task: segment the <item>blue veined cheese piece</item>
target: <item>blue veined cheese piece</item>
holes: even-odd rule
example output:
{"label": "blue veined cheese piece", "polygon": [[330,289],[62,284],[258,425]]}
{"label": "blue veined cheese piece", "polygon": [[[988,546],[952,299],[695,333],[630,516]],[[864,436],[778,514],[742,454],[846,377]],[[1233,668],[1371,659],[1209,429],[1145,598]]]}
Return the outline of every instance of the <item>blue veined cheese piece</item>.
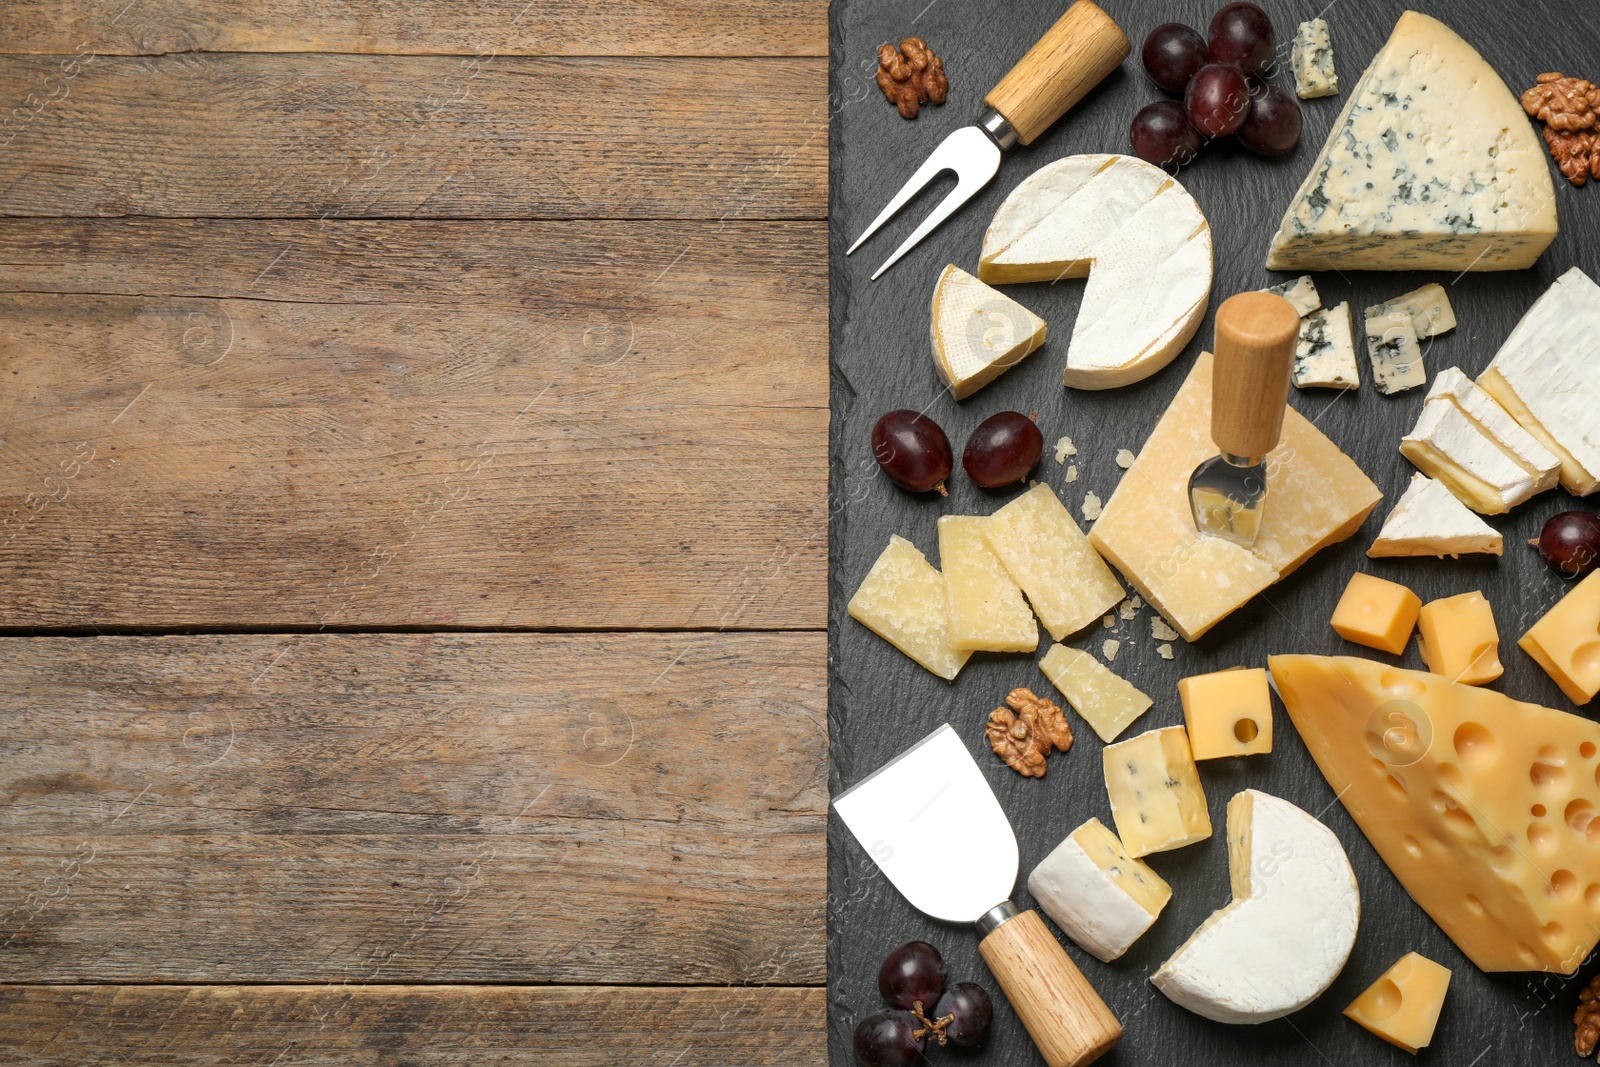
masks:
{"label": "blue veined cheese piece", "polygon": [[1430,283],[1408,293],[1366,309],[1368,319],[1390,311],[1402,310],[1411,316],[1418,339],[1429,339],[1450,331],[1456,327],[1457,321],[1446,292],[1443,287],[1435,283]]}
{"label": "blue veined cheese piece", "polygon": [[1338,94],[1338,84],[1328,23],[1325,19],[1317,18],[1300,24],[1293,42],[1291,60],[1297,95],[1303,99],[1319,98]]}
{"label": "blue veined cheese piece", "polygon": [[1276,270],[1506,270],[1530,267],[1555,238],[1557,222],[1554,187],[1543,147],[1519,102],[1495,71],[1473,48],[1437,19],[1407,11],[1350,96],[1319,158],[1289,206],[1268,252],[1266,267]]}
{"label": "blue veined cheese piece", "polygon": [[1380,392],[1387,395],[1406,391],[1426,384],[1427,376],[1413,320],[1405,310],[1395,310],[1366,318],[1365,329],[1367,346],[1372,366],[1374,383]]}
{"label": "blue veined cheese piece", "polygon": [[1295,354],[1292,374],[1294,385],[1301,389],[1315,387],[1345,389],[1359,388],[1360,379],[1353,339],[1350,307],[1347,301],[1333,308],[1314,311],[1303,319]]}
{"label": "blue veined cheese piece", "polygon": [[1293,306],[1298,314],[1303,318],[1321,307],[1321,298],[1310,275],[1304,275],[1299,278],[1270,287],[1264,291],[1284,298]]}

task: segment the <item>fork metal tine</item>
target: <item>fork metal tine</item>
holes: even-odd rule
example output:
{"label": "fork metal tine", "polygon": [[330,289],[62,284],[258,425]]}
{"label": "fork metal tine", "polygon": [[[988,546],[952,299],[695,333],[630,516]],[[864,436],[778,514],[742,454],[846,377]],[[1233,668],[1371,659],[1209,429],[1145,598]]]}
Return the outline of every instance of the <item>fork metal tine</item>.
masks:
{"label": "fork metal tine", "polygon": [[903,186],[867,229],[847,251],[847,256],[875,233],[942,172],[953,171],[957,176],[957,185],[907,240],[873,276],[874,280],[914,247],[920,240],[944,221],[992,178],[999,168],[1001,153],[999,146],[976,125],[958,129],[947,136]]}

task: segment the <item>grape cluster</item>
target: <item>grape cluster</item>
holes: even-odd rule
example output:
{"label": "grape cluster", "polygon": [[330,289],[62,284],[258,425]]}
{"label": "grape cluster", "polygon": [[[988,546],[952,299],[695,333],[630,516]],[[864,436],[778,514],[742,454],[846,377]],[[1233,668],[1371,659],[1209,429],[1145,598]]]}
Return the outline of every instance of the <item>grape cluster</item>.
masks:
{"label": "grape cluster", "polygon": [[1163,100],[1146,106],[1132,120],[1129,140],[1137,156],[1159,166],[1176,168],[1193,160],[1208,141],[1231,135],[1251,152],[1270,157],[1286,154],[1299,143],[1303,120],[1297,100],[1267,82],[1274,66],[1275,36],[1270,18],[1261,8],[1250,2],[1234,2],[1223,7],[1213,16],[1207,37],[1185,24],[1169,23],[1157,27],[1145,38],[1141,58],[1147,74],[1160,89],[1183,94],[1183,101]]}
{"label": "grape cluster", "polygon": [[[881,416],[871,433],[874,458],[893,483],[910,492],[923,493],[936,490],[947,496],[945,485],[953,466],[953,453],[946,433],[928,416],[906,409],[897,409]],[[963,453],[963,467],[973,482],[986,488],[999,488],[1022,480],[1041,459],[1044,437],[1030,418],[1018,412],[1005,411],[986,419],[972,434]]]}
{"label": "grape cluster", "polygon": [[853,1048],[861,1067],[908,1067],[921,1061],[928,1037],[932,1037],[941,1045],[973,1046],[983,1042],[992,1021],[992,1004],[986,991],[975,983],[961,982],[947,987],[945,962],[936,947],[921,941],[910,941],[890,951],[879,970],[879,991],[890,1008],[863,1019],[855,1028]]}

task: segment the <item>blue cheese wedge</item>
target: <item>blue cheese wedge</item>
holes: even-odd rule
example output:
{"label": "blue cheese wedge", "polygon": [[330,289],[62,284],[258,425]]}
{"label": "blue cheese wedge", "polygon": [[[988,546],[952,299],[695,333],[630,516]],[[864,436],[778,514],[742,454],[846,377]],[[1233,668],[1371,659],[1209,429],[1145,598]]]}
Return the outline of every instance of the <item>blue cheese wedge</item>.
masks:
{"label": "blue cheese wedge", "polygon": [[957,401],[967,398],[1044,344],[1048,330],[1045,321],[1014,300],[951,264],[941,275],[933,295],[930,322],[932,348],[936,366]]}
{"label": "blue cheese wedge", "polygon": [[1375,384],[1380,393],[1390,395],[1423,386],[1428,380],[1412,316],[1403,310],[1395,310],[1367,317],[1365,327],[1366,341]]}
{"label": "blue cheese wedge", "polygon": [[1282,297],[1292,304],[1302,319],[1321,307],[1321,298],[1310,275],[1304,275],[1296,279],[1270,287],[1265,291]]}
{"label": "blue cheese wedge", "polygon": [[1555,193],[1542,141],[1501,77],[1473,48],[1437,19],[1407,11],[1350,96],[1320,155],[1288,207],[1265,263],[1272,270],[1513,270],[1532,266],[1558,233]]}
{"label": "blue cheese wedge", "polygon": [[1500,555],[1503,551],[1503,536],[1464,505],[1444,484],[1417,472],[1406,491],[1386,520],[1367,554],[1371,558],[1457,555],[1478,553]]}
{"label": "blue cheese wedge", "polygon": [[1434,282],[1408,293],[1367,309],[1366,314],[1368,319],[1393,311],[1403,311],[1411,317],[1416,334],[1419,339],[1431,339],[1456,328],[1457,321],[1446,292],[1443,287]]}
{"label": "blue cheese wedge", "polygon": [[1351,311],[1346,301],[1333,308],[1315,311],[1303,318],[1293,366],[1293,382],[1299,388],[1322,388],[1353,389],[1359,387],[1360,379],[1352,332]]}
{"label": "blue cheese wedge", "polygon": [[1338,94],[1338,80],[1335,68],[1329,25],[1325,19],[1318,18],[1300,23],[1292,45],[1291,60],[1297,95],[1303,99],[1326,97]]}

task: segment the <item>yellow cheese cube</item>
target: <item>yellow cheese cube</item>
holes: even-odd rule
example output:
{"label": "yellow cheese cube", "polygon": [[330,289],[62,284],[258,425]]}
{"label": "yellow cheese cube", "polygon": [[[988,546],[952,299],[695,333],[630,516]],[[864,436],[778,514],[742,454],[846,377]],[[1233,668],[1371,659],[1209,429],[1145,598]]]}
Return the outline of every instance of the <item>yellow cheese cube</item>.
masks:
{"label": "yellow cheese cube", "polygon": [[1058,641],[1086,627],[1123,599],[1124,590],[1049,486],[1041,483],[989,516],[983,529],[989,544],[1017,585],[1021,587],[1048,632]]}
{"label": "yellow cheese cube", "polygon": [[1038,645],[1038,625],[1022,594],[982,536],[985,518],[969,516],[944,516],[938,520],[940,562],[946,586],[952,644],[956,649],[1007,652],[1032,652]]}
{"label": "yellow cheese cube", "polygon": [[1476,685],[1494,680],[1504,672],[1498,656],[1498,635],[1491,607],[1481,593],[1475,591],[1430,602],[1421,608],[1418,620],[1422,657],[1431,672],[1463,684]]}
{"label": "yellow cheese cube", "polygon": [[1176,726],[1147,732],[1103,749],[1104,770],[1113,816],[1119,836],[1129,855],[1138,858],[1154,852],[1172,850],[1209,837],[1213,833],[1206,802],[1185,730]]}
{"label": "yellow cheese cube", "polygon": [[1405,955],[1344,1010],[1344,1014],[1369,1031],[1412,1054],[1431,1043],[1452,973],[1449,969],[1415,952]]}
{"label": "yellow cheese cube", "polygon": [[1571,590],[1526,632],[1518,643],[1558,684],[1569,699],[1578,704],[1587,704],[1600,690],[1600,596],[1600,571],[1595,571]]}
{"label": "yellow cheese cube", "polygon": [[1197,760],[1271,752],[1272,745],[1272,708],[1267,673],[1264,668],[1230,670],[1180,679],[1178,687],[1193,757]]}
{"label": "yellow cheese cube", "polygon": [[1040,663],[1041,669],[1079,715],[1091,726],[1102,741],[1110,743],[1131,723],[1152,706],[1150,698],[1087,652],[1058,644],[1052,646]]}
{"label": "yellow cheese cube", "polygon": [[1367,574],[1358,572],[1353,574],[1332,616],[1331,626],[1346,640],[1395,654],[1403,653],[1417,621],[1421,607],[1420,598],[1407,587]]}
{"label": "yellow cheese cube", "polygon": [[909,541],[895,534],[847,605],[848,613],[929,671],[947,680],[953,680],[972,653],[954,648],[951,641],[946,590],[943,577]]}

